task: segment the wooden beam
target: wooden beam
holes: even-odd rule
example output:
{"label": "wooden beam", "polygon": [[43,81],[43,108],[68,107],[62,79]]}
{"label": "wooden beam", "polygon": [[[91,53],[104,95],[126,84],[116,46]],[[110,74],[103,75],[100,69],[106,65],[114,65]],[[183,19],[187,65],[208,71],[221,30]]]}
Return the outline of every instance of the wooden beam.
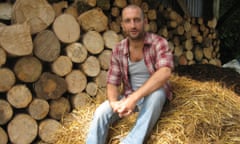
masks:
{"label": "wooden beam", "polygon": [[185,1],[183,0],[177,0],[178,3],[181,8],[186,16],[189,17],[190,16],[190,12]]}
{"label": "wooden beam", "polygon": [[218,20],[219,16],[219,12],[220,4],[220,0],[213,0],[213,17],[216,17]]}

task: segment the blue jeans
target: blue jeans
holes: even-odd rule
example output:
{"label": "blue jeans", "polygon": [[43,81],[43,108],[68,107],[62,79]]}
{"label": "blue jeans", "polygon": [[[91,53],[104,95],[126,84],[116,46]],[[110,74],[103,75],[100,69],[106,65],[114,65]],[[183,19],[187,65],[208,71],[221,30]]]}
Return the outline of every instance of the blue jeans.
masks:
{"label": "blue jeans", "polygon": [[[143,99],[142,100],[142,101],[137,104],[137,106],[139,110],[139,114],[137,118],[136,122],[133,128],[129,133],[121,142],[125,144],[143,144],[144,141],[146,137],[152,130],[154,126],[158,120],[160,116],[161,112],[166,100],[166,96],[165,91],[164,89],[159,89]],[[113,112],[111,107],[109,103],[109,101],[106,101],[100,105],[96,110],[94,115],[93,120],[91,123],[88,135],[87,134],[86,144],[105,144],[107,138],[109,126],[114,122],[119,119],[118,114]]]}

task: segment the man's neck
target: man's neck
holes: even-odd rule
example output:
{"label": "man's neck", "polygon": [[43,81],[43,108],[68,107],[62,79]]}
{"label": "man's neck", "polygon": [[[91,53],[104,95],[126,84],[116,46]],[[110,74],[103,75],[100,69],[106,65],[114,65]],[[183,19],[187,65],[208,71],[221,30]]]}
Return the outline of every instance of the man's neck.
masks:
{"label": "man's neck", "polygon": [[144,39],[142,38],[143,39],[133,40],[130,39],[129,43],[131,48],[134,49],[141,49],[143,47],[144,43]]}

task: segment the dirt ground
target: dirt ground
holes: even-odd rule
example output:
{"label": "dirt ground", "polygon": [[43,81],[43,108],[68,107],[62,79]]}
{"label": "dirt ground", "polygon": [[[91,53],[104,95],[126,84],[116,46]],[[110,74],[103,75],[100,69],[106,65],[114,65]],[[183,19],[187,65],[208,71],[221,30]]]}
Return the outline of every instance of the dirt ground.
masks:
{"label": "dirt ground", "polygon": [[222,83],[223,85],[232,90],[240,96],[240,74],[235,71],[235,70],[228,68],[224,68],[208,64],[196,64],[192,65],[180,66],[175,67],[174,73],[176,73],[180,76],[186,76],[193,79],[201,81],[214,81]]}

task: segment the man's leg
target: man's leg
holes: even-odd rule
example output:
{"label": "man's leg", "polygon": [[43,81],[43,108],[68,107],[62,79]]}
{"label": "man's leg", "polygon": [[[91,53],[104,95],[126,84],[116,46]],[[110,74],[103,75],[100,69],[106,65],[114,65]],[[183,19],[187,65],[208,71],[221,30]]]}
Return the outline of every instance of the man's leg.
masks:
{"label": "man's leg", "polygon": [[144,99],[143,103],[139,105],[140,112],[135,125],[128,135],[127,136],[122,142],[124,144],[143,144],[144,141],[147,135],[150,134],[150,133],[158,120],[160,116],[161,112],[166,100],[166,96],[165,91],[164,89],[160,89],[147,96],[148,97],[144,97]]}
{"label": "man's leg", "polygon": [[89,132],[86,139],[86,144],[105,144],[107,138],[109,126],[111,124],[118,119],[119,119],[118,115],[112,111],[112,109],[109,103],[109,101],[106,101],[100,105],[96,110],[94,114],[94,116],[90,126]]}

